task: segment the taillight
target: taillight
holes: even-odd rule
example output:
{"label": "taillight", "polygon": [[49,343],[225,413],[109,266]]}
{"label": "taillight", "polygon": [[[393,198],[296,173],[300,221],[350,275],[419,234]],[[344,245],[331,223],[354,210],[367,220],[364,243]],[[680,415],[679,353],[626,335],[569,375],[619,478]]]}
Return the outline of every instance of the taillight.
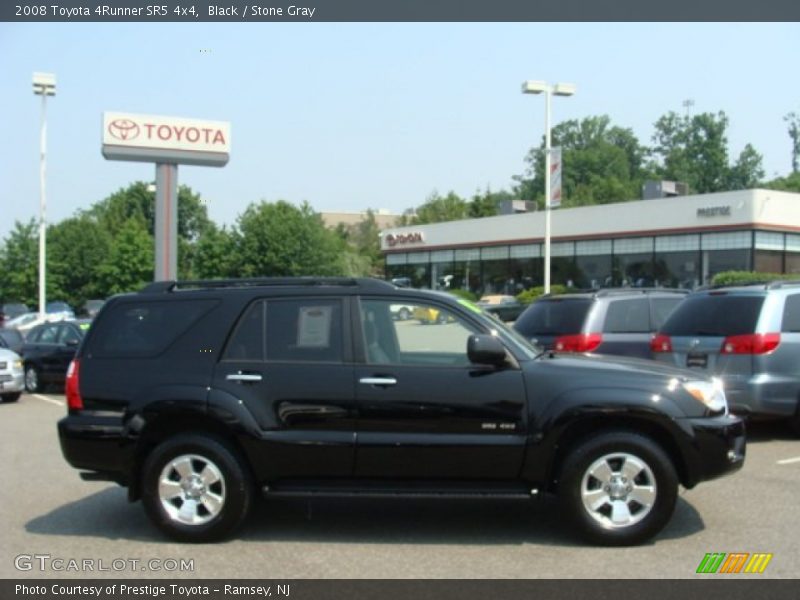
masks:
{"label": "taillight", "polygon": [[598,348],[602,341],[602,335],[599,333],[591,333],[587,334],[567,335],[557,337],[554,343],[554,347],[555,351],[564,352],[591,352]]}
{"label": "taillight", "polygon": [[80,394],[79,387],[79,371],[80,363],[78,359],[73,359],[70,364],[66,375],[65,392],[69,410],[83,410],[83,401]]}
{"label": "taillight", "polygon": [[657,334],[651,339],[650,344],[650,348],[652,352],[657,353],[667,353],[673,351],[671,342],[671,338],[667,335],[661,334]]}
{"label": "taillight", "polygon": [[726,337],[722,344],[721,351],[722,354],[766,354],[775,350],[780,343],[780,333],[767,333],[765,334],[751,334],[731,336]]}

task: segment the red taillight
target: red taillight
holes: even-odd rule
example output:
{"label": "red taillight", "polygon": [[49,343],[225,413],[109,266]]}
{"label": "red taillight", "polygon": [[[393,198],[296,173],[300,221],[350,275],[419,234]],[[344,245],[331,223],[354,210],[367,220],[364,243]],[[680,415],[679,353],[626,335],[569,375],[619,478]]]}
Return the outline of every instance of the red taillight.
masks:
{"label": "red taillight", "polygon": [[765,334],[751,334],[732,336],[726,337],[722,344],[721,351],[722,354],[766,354],[775,350],[780,343],[780,333],[767,333]]}
{"label": "red taillight", "polygon": [[599,333],[591,333],[587,334],[582,334],[561,336],[557,337],[554,343],[554,350],[560,352],[591,352],[598,348],[602,341],[602,335]]}
{"label": "red taillight", "polygon": [[651,339],[650,346],[651,351],[655,353],[664,353],[673,352],[672,348],[671,339],[669,336],[662,334],[657,334]]}
{"label": "red taillight", "polygon": [[73,359],[70,364],[66,376],[65,393],[69,410],[83,410],[83,402],[79,390],[79,370],[80,364],[78,359]]}

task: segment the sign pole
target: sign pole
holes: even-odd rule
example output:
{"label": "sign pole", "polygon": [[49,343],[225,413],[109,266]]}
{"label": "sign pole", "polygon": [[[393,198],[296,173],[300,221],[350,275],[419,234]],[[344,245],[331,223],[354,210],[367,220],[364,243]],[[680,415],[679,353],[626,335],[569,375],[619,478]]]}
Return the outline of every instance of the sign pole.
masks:
{"label": "sign pole", "polygon": [[177,193],[178,165],[169,163],[156,163],[156,195],[155,218],[155,281],[177,280],[177,216],[178,198]]}

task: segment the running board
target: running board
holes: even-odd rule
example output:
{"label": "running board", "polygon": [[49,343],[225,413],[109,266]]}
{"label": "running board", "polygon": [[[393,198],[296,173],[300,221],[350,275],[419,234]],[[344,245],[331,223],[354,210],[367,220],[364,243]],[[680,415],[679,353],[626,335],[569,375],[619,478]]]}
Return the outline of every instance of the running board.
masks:
{"label": "running board", "polygon": [[502,485],[466,486],[443,485],[439,487],[432,485],[380,485],[368,484],[364,485],[318,484],[293,482],[262,486],[263,494],[268,497],[306,498],[311,497],[377,498],[464,499],[512,499],[523,500],[538,496],[539,488],[528,488],[518,484],[506,486]]}

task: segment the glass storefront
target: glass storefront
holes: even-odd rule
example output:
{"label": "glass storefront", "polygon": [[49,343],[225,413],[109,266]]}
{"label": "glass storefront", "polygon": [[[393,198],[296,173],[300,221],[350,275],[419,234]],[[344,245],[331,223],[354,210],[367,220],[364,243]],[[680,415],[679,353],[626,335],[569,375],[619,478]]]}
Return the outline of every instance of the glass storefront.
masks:
{"label": "glass storefront", "polygon": [[[551,283],[583,288],[618,287],[671,287],[691,289],[709,283],[715,274],[723,271],[736,270],[800,274],[800,234],[745,230],[729,232],[716,232],[599,240],[560,241],[551,244]],[[525,289],[543,284],[543,245],[539,243],[388,254],[386,262],[386,278],[406,277],[410,279],[413,287],[439,289],[466,289],[478,295],[493,293],[516,294]]]}

